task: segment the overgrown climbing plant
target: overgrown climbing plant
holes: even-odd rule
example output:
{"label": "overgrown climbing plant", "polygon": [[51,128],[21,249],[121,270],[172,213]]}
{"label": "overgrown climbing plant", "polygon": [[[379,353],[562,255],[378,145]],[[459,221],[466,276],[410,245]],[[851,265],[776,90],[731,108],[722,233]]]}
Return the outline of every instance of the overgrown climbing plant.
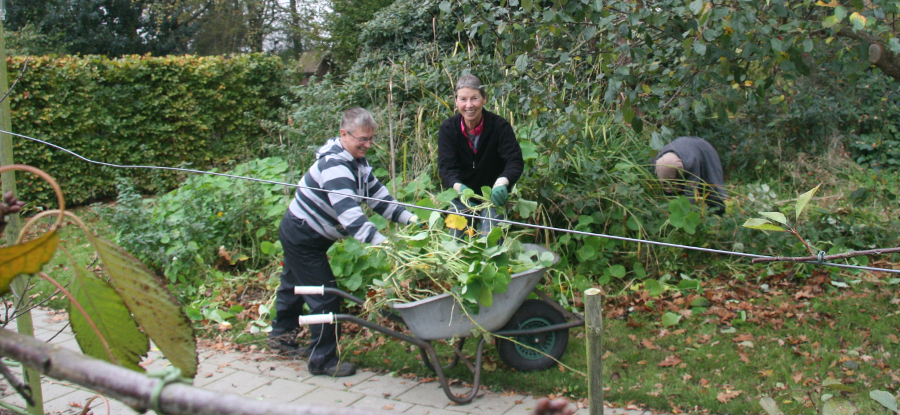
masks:
{"label": "overgrown climbing plant", "polygon": [[[140,361],[148,352],[150,339],[182,375],[191,378],[196,375],[198,363],[195,341],[190,323],[179,304],[161,279],[149,271],[129,253],[119,246],[94,234],[77,216],[65,210],[65,204],[60,187],[49,175],[33,167],[21,165],[0,167],[0,171],[19,170],[34,173],[49,183],[57,195],[59,209],[43,212],[31,218],[21,230],[18,243],[12,246],[0,248],[0,294],[8,294],[14,278],[22,274],[37,275],[55,285],[69,300],[69,316],[76,339],[85,354],[143,373]],[[76,271],[66,289],[63,282],[55,281],[40,270],[59,249],[72,259],[65,250],[58,246],[60,226],[64,226],[64,218],[69,218],[81,228],[97,254],[105,272],[101,277],[73,262],[71,267]],[[42,218],[55,215],[56,221],[44,235],[28,241],[22,241],[28,230]]]}

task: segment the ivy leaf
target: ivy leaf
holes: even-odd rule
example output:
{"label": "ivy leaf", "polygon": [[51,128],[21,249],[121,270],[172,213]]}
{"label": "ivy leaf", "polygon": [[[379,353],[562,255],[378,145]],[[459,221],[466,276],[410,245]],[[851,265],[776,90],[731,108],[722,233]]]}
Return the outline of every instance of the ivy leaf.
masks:
{"label": "ivy leaf", "polygon": [[105,268],[111,278],[110,282],[119,294],[141,328],[174,366],[180,369],[185,377],[192,378],[196,375],[198,363],[196,344],[190,322],[182,308],[166,287],[165,283],[145,268],[143,264],[122,248],[108,240],[88,234],[89,240],[98,253]]}
{"label": "ivy leaf", "polygon": [[[72,268],[76,271],[70,283],[69,289],[74,298],[88,314],[109,346],[117,362],[110,362],[140,372],[145,372],[139,363],[149,350],[149,340],[146,334],[140,330],[122,298],[113,287],[83,267],[73,263]],[[102,360],[109,361],[109,355],[95,332],[86,319],[74,305],[70,304],[69,309],[70,320],[75,337],[81,349],[85,354]]]}
{"label": "ivy leaf", "polygon": [[54,230],[45,234],[38,238],[16,245],[0,248],[0,296],[10,292],[10,285],[13,279],[20,274],[33,274],[39,272],[45,264],[52,258],[57,248],[59,239],[58,233]]}
{"label": "ivy leaf", "polygon": [[898,412],[898,407],[897,402],[894,396],[890,393],[885,391],[879,390],[873,390],[869,392],[870,398],[876,401],[893,413]]}
{"label": "ivy leaf", "polygon": [[753,218],[748,220],[741,226],[753,229],[773,231],[785,232],[786,230],[778,226],[773,224],[766,219],[758,218]]}
{"label": "ivy leaf", "polygon": [[445,220],[445,225],[451,229],[464,230],[467,225],[467,219],[459,215],[449,214]]}
{"label": "ivy leaf", "polygon": [[785,215],[779,212],[760,212],[760,216],[761,215],[783,225],[787,225],[787,221]]}
{"label": "ivy leaf", "polygon": [[798,197],[797,202],[795,206],[796,216],[795,220],[799,220],[800,215],[803,212],[814,195],[819,189],[821,187],[821,183],[811,190],[803,194]]}

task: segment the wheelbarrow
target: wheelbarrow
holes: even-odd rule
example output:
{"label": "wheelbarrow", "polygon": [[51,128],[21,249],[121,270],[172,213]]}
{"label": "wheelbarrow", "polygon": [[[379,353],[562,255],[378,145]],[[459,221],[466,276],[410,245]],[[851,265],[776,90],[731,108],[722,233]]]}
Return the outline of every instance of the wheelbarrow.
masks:
{"label": "wheelbarrow", "polygon": [[[477,394],[480,382],[485,336],[480,336],[473,364],[462,352],[466,339],[473,336],[479,327],[495,335],[499,356],[506,365],[520,371],[536,371],[555,366],[567,348],[569,328],[584,325],[584,317],[566,310],[544,293],[535,288],[545,273],[547,268],[537,268],[512,275],[506,292],[493,295],[493,304],[489,307],[481,307],[477,315],[466,315],[458,301],[448,293],[437,295],[413,302],[392,304],[393,312],[384,313],[388,318],[406,325],[412,336],[388,328],[356,316],[344,314],[325,314],[300,316],[300,325],[325,324],[348,321],[419,347],[423,362],[429,370],[435,372],[447,397],[457,404],[468,404]],[[443,371],[456,366],[461,360],[473,374],[472,389],[464,396],[457,396],[450,389]],[[340,289],[317,286],[297,286],[294,293],[308,295],[335,295],[362,305],[364,301]],[[431,341],[448,340],[459,339],[452,347],[454,354],[449,364],[442,367]],[[540,254],[549,250],[535,244],[523,244],[524,251]],[[526,299],[532,291],[540,299]],[[554,253],[554,264],[559,257]]]}

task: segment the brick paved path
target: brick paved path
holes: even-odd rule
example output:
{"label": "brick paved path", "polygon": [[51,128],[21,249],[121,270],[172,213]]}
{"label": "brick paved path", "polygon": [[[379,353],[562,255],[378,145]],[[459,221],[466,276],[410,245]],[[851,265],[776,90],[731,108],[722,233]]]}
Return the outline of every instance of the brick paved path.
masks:
{"label": "brick paved path", "polygon": [[[447,399],[438,382],[420,383],[414,379],[397,378],[370,371],[362,370],[352,377],[336,378],[313,376],[308,372],[304,361],[287,361],[265,354],[250,354],[212,350],[200,350],[200,366],[193,385],[208,390],[288,403],[293,402],[316,405],[380,410],[389,413],[425,415],[455,415],[466,414],[489,415],[524,415],[530,413],[536,401],[535,397],[484,392],[467,405],[455,405]],[[45,414],[78,414],[87,400],[96,394],[77,385],[44,377],[42,383]],[[76,351],[80,349],[67,323],[66,313],[55,314],[51,311],[36,309],[32,311],[36,338],[46,340],[56,335],[51,342]],[[168,365],[159,352],[152,349],[144,363],[148,370],[158,370]],[[3,401],[24,408],[24,400],[1,380]],[[110,400],[111,414],[138,414],[133,409],[119,402]],[[605,414],[648,415],[652,412],[605,408]],[[91,405],[96,415],[106,415],[106,409],[96,400]],[[588,408],[577,410],[576,415],[588,415]],[[19,375],[22,367],[11,367]],[[460,387],[460,393],[469,391]]]}

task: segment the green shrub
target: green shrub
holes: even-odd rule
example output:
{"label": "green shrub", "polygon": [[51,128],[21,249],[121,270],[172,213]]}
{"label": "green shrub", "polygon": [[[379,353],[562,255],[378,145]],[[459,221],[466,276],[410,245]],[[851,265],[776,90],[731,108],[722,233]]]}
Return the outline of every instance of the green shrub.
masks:
{"label": "green shrub", "polygon": [[[266,136],[260,120],[277,120],[284,91],[281,60],[258,53],[228,57],[169,56],[165,57],[135,56],[112,59],[100,57],[30,57],[27,72],[10,98],[13,131],[59,145],[94,160],[123,165],[175,166],[188,164],[201,169],[247,158]],[[24,139],[14,138],[15,162],[39,167],[55,177],[66,190],[66,199],[72,206],[113,196],[115,176],[124,174],[133,178],[141,191],[164,191],[173,188],[177,175],[138,169],[123,171],[90,164],[53,148]],[[56,202],[48,185],[26,175],[18,184],[23,199],[52,205]],[[18,73],[25,57],[12,57],[8,59],[9,73]]]}
{"label": "green shrub", "polygon": [[[277,229],[292,194],[292,188],[212,175],[197,175],[189,178],[177,189],[156,198],[142,201],[126,180],[120,180],[118,202],[109,218],[116,230],[119,243],[156,271],[164,273],[170,282],[199,283],[207,270],[214,267],[222,269],[243,269],[261,267],[280,256]],[[285,162],[277,158],[267,158],[236,165],[230,174],[284,182],[293,182],[295,178],[290,176]]]}

